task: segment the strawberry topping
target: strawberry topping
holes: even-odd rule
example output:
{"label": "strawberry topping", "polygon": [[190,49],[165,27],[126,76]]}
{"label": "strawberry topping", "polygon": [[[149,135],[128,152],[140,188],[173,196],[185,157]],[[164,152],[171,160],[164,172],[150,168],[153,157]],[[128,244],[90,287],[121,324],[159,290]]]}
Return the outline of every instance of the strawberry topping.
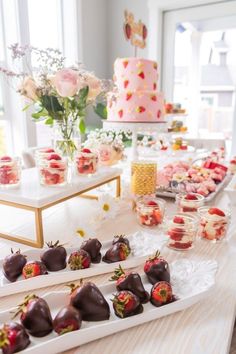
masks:
{"label": "strawberry topping", "polygon": [[212,215],[216,215],[220,216],[225,217],[225,213],[221,210],[217,208],[210,208],[208,211],[208,213]]}
{"label": "strawberry topping", "polygon": [[193,194],[187,194],[184,199],[187,200],[198,200],[197,196]]}

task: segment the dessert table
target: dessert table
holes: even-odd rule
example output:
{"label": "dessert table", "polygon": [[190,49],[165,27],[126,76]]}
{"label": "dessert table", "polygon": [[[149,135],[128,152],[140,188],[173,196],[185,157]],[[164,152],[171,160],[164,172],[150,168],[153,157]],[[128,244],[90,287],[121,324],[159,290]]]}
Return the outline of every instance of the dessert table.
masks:
{"label": "dessert table", "polygon": [[96,174],[89,176],[72,176],[70,182],[66,185],[62,187],[44,187],[39,184],[38,173],[37,168],[26,169],[22,171],[22,176],[20,188],[14,189],[7,189],[1,190],[0,197],[0,205],[5,205],[10,207],[22,209],[33,212],[35,217],[36,241],[20,236],[11,235],[6,233],[0,232],[0,237],[18,242],[29,246],[33,246],[39,248],[43,247],[44,243],[43,226],[42,211],[43,211],[57,204],[59,204],[77,196],[84,196],[87,192],[116,180],[116,197],[120,196],[120,177],[122,170],[115,168],[102,167]]}
{"label": "dessert table", "polygon": [[[183,258],[195,260],[216,260],[218,264],[218,271],[216,277],[216,285],[208,297],[188,309],[112,335],[71,350],[65,353],[70,354],[78,353],[83,354],[144,354],[173,354],[225,354],[229,352],[234,324],[236,299],[236,283],[234,279],[236,268],[236,207],[232,211],[232,221],[229,233],[230,238],[228,242],[213,244],[207,241],[200,240],[196,242],[195,248],[186,252],[178,252],[164,247],[162,254],[168,262]],[[78,209],[81,219],[88,211],[92,214],[95,201],[87,199],[73,198],[62,204],[56,205],[49,209],[45,210],[45,235],[50,235],[50,241],[59,239],[64,242],[70,242],[76,228],[78,215]],[[128,234],[142,229],[137,223],[135,215],[131,210],[127,212],[122,212],[113,219],[104,222],[97,231],[97,237],[101,240],[106,240],[117,234]],[[19,303],[27,293],[23,293],[1,298],[0,311],[15,306]],[[9,254],[10,247],[17,246],[11,241],[0,239],[1,257]],[[34,291],[37,295],[41,296],[50,291],[65,290],[65,283],[41,289]],[[226,194],[222,192],[214,199],[214,204],[220,207],[228,207],[229,200]],[[98,285],[106,283],[112,274],[107,274],[89,278]],[[167,212],[175,212],[176,205],[167,198]],[[25,227],[30,229],[25,219]],[[21,246],[22,252],[27,246]],[[141,271],[143,267],[138,267],[137,270]]]}

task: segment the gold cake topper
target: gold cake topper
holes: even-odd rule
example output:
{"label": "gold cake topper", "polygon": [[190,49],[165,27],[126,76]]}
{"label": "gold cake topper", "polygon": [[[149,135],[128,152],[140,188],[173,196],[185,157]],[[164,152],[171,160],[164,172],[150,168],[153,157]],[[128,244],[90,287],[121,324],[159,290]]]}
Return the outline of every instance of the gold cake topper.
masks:
{"label": "gold cake topper", "polygon": [[125,21],[124,24],[124,32],[126,40],[130,41],[131,45],[135,46],[135,56],[137,56],[137,47],[142,48],[142,49],[146,47],[147,29],[146,25],[140,20],[137,22],[135,22],[133,13],[129,12],[126,9],[124,12]]}

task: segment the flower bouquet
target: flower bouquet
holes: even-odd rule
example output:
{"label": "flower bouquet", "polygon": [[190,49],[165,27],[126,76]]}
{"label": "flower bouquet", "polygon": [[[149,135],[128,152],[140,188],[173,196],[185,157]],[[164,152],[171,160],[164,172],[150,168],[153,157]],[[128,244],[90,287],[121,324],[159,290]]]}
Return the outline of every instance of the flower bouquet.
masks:
{"label": "flower bouquet", "polygon": [[[18,64],[27,70],[19,70],[11,71],[0,66],[0,72],[16,83],[17,91],[29,101],[23,110],[27,110],[32,105],[34,110],[32,117],[35,121],[44,120],[45,124],[56,127],[61,136],[56,139],[56,148],[59,148],[62,154],[72,158],[76,149],[75,143],[73,140],[73,136],[75,128],[79,128],[80,132],[84,133],[86,128],[85,121],[86,107],[90,105],[94,105],[97,98],[105,92],[102,87],[104,83],[91,73],[83,69],[81,64],[69,68],[65,67],[65,59],[59,50],[48,48],[44,50],[29,46],[22,46],[15,44],[10,47],[13,63]],[[38,67],[33,67],[27,62],[30,57],[32,62],[36,62]]]}

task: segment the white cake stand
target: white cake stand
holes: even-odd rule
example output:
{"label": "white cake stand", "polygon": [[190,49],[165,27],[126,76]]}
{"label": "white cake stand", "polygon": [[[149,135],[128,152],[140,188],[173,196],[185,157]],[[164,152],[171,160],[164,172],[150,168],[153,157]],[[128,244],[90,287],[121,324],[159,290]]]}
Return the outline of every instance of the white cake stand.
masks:
{"label": "white cake stand", "polygon": [[145,123],[145,122],[140,123],[122,122],[103,121],[103,128],[106,130],[113,130],[119,132],[124,131],[128,132],[132,132],[132,145],[131,156],[132,160],[136,160],[138,155],[137,150],[137,137],[138,133],[142,133],[143,134],[148,133],[152,133],[156,132],[161,133],[167,133],[167,122],[162,121],[162,122]]}

